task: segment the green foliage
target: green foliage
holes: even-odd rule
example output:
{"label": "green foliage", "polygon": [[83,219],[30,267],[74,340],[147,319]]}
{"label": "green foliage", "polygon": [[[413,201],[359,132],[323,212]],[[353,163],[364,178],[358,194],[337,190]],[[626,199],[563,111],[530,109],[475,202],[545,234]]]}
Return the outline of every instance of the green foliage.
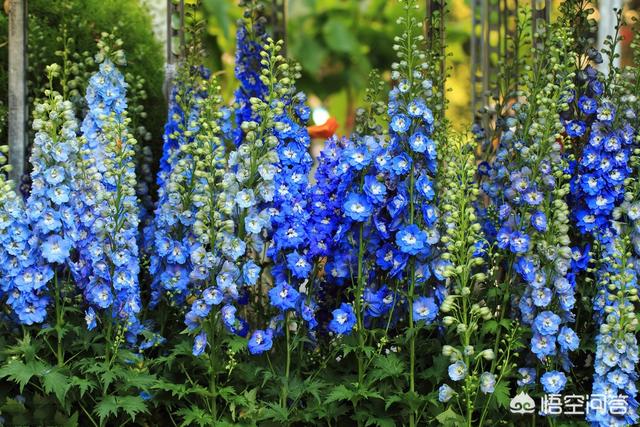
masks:
{"label": "green foliage", "polygon": [[[96,41],[103,32],[112,33],[123,40],[123,47],[126,51],[128,64],[126,71],[137,79],[142,79],[142,90],[146,91],[147,99],[143,102],[148,115],[141,120],[145,127],[150,130],[161,129],[164,116],[164,104],[162,91],[164,74],[164,62],[159,42],[153,36],[150,19],[147,12],[138,0],[62,0],[54,2],[47,0],[29,0],[28,73],[28,87],[30,100],[40,96],[44,86],[46,74],[45,69],[46,65],[56,62],[60,63],[62,52],[69,41],[63,37],[64,33],[72,42],[66,47],[71,51],[69,60],[75,64],[70,88],[79,90],[75,97],[84,97],[84,87],[83,83],[91,72],[97,69],[90,60],[96,51]],[[7,87],[8,54],[7,46],[0,43],[0,87]],[[0,91],[0,137],[5,134],[3,107],[7,102],[6,91]],[[8,23],[6,15],[0,13],[0,34],[6,34]]]}

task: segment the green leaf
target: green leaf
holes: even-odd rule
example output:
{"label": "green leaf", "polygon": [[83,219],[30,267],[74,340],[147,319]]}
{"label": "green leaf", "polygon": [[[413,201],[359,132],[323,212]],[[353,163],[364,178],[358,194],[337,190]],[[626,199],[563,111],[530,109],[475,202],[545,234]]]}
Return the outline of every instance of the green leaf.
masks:
{"label": "green leaf", "polygon": [[102,422],[111,415],[116,416],[118,408],[115,396],[107,395],[100,400],[94,409],[94,413],[99,416],[101,424],[105,424]]}
{"label": "green leaf", "polygon": [[135,420],[137,414],[144,413],[148,413],[145,401],[139,396],[118,396],[116,400],[118,408],[123,410],[131,419],[131,420]]}
{"label": "green leaf", "polygon": [[192,426],[197,425],[201,427],[211,426],[215,424],[215,420],[211,416],[201,409],[196,407],[189,408],[183,408],[177,411],[177,415],[181,416],[183,419],[180,427]]}
{"label": "green leaf", "polygon": [[323,27],[322,30],[324,38],[329,48],[335,52],[344,53],[355,53],[358,48],[358,42],[350,29],[341,19],[334,17],[330,17]]}
{"label": "green leaf", "polygon": [[80,397],[83,397],[86,392],[95,388],[95,384],[91,381],[86,379],[74,376],[70,378],[70,385],[78,388],[80,392]]}
{"label": "green leaf", "polygon": [[369,426],[390,427],[395,427],[396,425],[393,419],[391,418],[383,418],[371,417],[366,421],[365,426]]}
{"label": "green leaf", "polygon": [[510,403],[511,397],[510,398],[511,392],[506,382],[501,381],[496,384],[493,393],[498,405],[504,408],[508,408]]}
{"label": "green leaf", "polygon": [[43,386],[44,391],[47,393],[54,393],[59,401],[64,404],[65,397],[67,393],[71,386],[69,379],[69,377],[63,374],[57,370],[53,370],[46,372],[42,373],[40,378]]}
{"label": "green leaf", "polygon": [[396,354],[391,353],[385,357],[377,357],[374,362],[374,367],[371,371],[370,377],[374,380],[381,380],[390,377],[395,377],[402,376],[404,372],[404,364]]}
{"label": "green leaf", "polygon": [[289,414],[288,409],[283,407],[278,404],[274,403],[268,403],[262,412],[265,419],[270,419],[275,421],[282,425],[286,424],[289,420]]}
{"label": "green leaf", "polygon": [[351,400],[355,394],[352,390],[348,389],[345,385],[342,384],[332,389],[324,403],[327,404],[338,401]]}
{"label": "green leaf", "polygon": [[5,378],[18,384],[19,384],[21,394],[27,384],[28,384],[32,377],[37,375],[45,369],[45,365],[40,362],[32,361],[25,365],[21,360],[12,360],[0,369],[0,379]]}
{"label": "green leaf", "polygon": [[465,419],[461,415],[456,413],[450,406],[448,409],[436,416],[436,420],[445,426],[457,426],[465,424]]}

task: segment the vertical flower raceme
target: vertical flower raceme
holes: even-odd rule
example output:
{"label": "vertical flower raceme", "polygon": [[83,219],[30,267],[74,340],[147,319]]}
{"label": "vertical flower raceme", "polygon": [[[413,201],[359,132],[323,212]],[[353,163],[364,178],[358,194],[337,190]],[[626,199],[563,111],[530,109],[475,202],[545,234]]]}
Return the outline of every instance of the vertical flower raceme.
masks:
{"label": "vertical flower raceme", "polygon": [[[566,50],[571,42],[565,27],[557,25],[551,28],[545,40],[545,54],[548,61],[535,64],[532,75],[524,74],[523,96],[513,108],[515,115],[512,129],[503,132],[494,163],[488,172],[492,184],[484,186],[493,197],[496,208],[497,225],[496,246],[503,251],[507,272],[513,272],[505,278],[516,299],[523,323],[532,327],[531,350],[547,371],[554,372],[558,369],[569,370],[571,365],[568,354],[577,348],[578,340],[570,325],[574,320],[575,282],[569,273],[572,253],[569,236],[568,209],[565,199],[570,190],[565,171],[568,162],[562,154],[560,114],[567,108],[566,103],[572,87],[571,63],[566,56]],[[572,339],[565,342],[561,337],[570,335]],[[524,284],[522,294],[517,291]],[[546,392],[551,390],[543,383]]]}
{"label": "vertical flower raceme", "polygon": [[[259,121],[247,121],[242,124],[242,143],[228,155],[227,170],[218,185],[225,190],[219,199],[211,202],[225,216],[216,222],[221,226],[215,237],[215,241],[209,241],[207,245],[217,251],[208,256],[206,246],[199,250],[198,255],[216,261],[214,269],[207,267],[209,278],[215,285],[204,290],[201,299],[195,302],[186,317],[188,326],[192,329],[196,328],[207,318],[218,317],[228,331],[243,336],[248,333],[248,323],[238,315],[238,305],[247,304],[250,298],[264,308],[263,299],[265,292],[261,272],[267,262],[266,255],[269,244],[269,234],[272,230],[272,218],[274,214],[269,208],[274,199],[275,189],[274,181],[277,170],[279,141],[277,135],[278,129],[286,129],[287,124],[282,122],[286,104],[280,98],[291,93],[292,78],[291,71],[280,55],[281,44],[270,40],[262,54],[263,68],[260,78],[269,89],[266,100],[251,97],[250,102]],[[268,294],[273,305],[283,310],[295,308],[297,301],[297,291],[285,282],[277,285]],[[211,225],[216,218],[210,218],[210,206],[205,204],[206,211],[198,213],[198,227],[207,220]],[[210,314],[212,305],[221,305],[220,311]]]}
{"label": "vertical flower raceme", "polygon": [[104,148],[106,172],[94,175],[102,177],[100,183],[92,187],[97,189],[95,204],[92,208],[95,219],[90,228],[90,242],[88,250],[90,256],[91,272],[88,284],[84,290],[86,299],[92,307],[106,310],[108,319],[116,315],[128,330],[137,324],[137,315],[141,308],[140,293],[138,281],[139,269],[139,256],[137,243],[139,214],[138,202],[135,190],[136,178],[135,174],[134,153],[135,140],[127,130],[128,120],[125,113],[117,120],[114,113],[105,120],[102,134],[106,143]]}
{"label": "vertical flower raceme", "polygon": [[[90,109],[83,123],[83,172],[80,177],[81,193],[76,208],[83,227],[80,236],[78,260],[74,265],[74,274],[83,291],[90,311],[104,310],[106,322],[116,321],[122,328],[134,331],[137,326],[137,315],[141,307],[138,279],[139,270],[138,237],[139,208],[135,192],[136,184],[134,153],[135,140],[126,128],[130,122],[126,115],[125,89],[122,75],[108,59],[101,64],[99,72],[92,76],[87,92],[87,99]],[[93,317],[88,311],[88,328],[94,327]],[[106,325],[109,331],[112,326]]]}
{"label": "vertical flower raceme", "polygon": [[[638,259],[631,246],[631,239],[627,234],[618,237],[612,242],[606,256],[601,261],[602,265],[598,278],[599,286],[594,308],[600,319],[600,328],[597,336],[592,395],[601,396],[610,404],[603,408],[591,407],[586,419],[596,426],[635,425],[638,421],[638,403],[636,399],[638,374],[637,366],[639,361],[638,346],[636,334],[638,323],[634,305],[638,302]],[[614,399],[618,399],[623,406],[616,411],[612,411]]]}
{"label": "vertical flower raceme", "polygon": [[[126,89],[124,78],[110,58],[105,58],[102,54],[98,54],[99,58],[103,60],[98,71],[91,76],[86,91],[87,112],[81,126],[83,140],[81,148],[81,157],[79,161],[77,180],[79,187],[79,195],[75,202],[76,215],[79,219],[77,226],[78,238],[76,245],[78,253],[70,267],[77,285],[86,292],[87,285],[94,274],[92,264],[93,256],[92,251],[100,250],[93,238],[92,230],[95,221],[102,225],[102,219],[97,216],[98,196],[104,189],[103,175],[106,171],[106,146],[110,143],[106,139],[104,128],[107,120],[122,121],[122,115],[126,108]],[[115,52],[112,56],[119,59],[119,64],[125,61]]]}
{"label": "vertical flower raceme", "polygon": [[[485,305],[482,284],[487,275],[481,270],[487,248],[476,213],[475,206],[479,191],[475,178],[475,160],[471,145],[451,137],[443,149],[445,171],[441,175],[448,186],[442,191],[443,219],[445,230],[441,239],[444,245],[443,253],[440,258],[449,263],[442,273],[448,280],[448,294],[440,308],[445,315],[443,322],[457,338],[447,343],[456,342],[460,345],[443,345],[443,355],[449,357],[451,362],[449,369],[450,379],[454,382],[462,382],[461,387],[442,385],[440,400],[445,403],[450,400],[454,391],[464,399],[464,403],[460,403],[460,407],[466,408],[465,417],[470,422],[474,417],[474,406],[479,392],[486,394],[493,393],[498,376],[489,368],[482,365],[493,366],[491,362],[495,356],[494,349],[476,338],[481,322],[491,319],[493,310]],[[464,366],[464,375],[459,374]],[[432,309],[437,309],[434,303]],[[435,317],[436,311],[431,314]]]}
{"label": "vertical flower raceme", "polygon": [[195,240],[193,226],[197,209],[193,199],[197,179],[194,174],[195,160],[186,148],[195,141],[201,129],[200,112],[203,103],[207,101],[206,83],[210,75],[206,70],[185,65],[181,71],[172,95],[172,101],[168,121],[165,127],[163,157],[158,175],[159,195],[153,223],[145,229],[146,242],[150,245],[150,272],[153,276],[151,305],[156,306],[163,294],[169,303],[181,307],[184,303],[188,293],[189,277],[192,267],[190,254]]}
{"label": "vertical flower raceme", "polygon": [[611,225],[613,209],[622,202],[624,194],[624,182],[631,172],[629,165],[630,150],[636,133],[635,129],[629,124],[623,111],[618,111],[613,101],[604,90],[604,85],[595,68],[588,66],[579,74],[582,78],[580,84],[581,94],[577,100],[573,100],[573,113],[570,120],[565,121],[566,134],[573,139],[577,148],[575,169],[571,184],[574,219],[579,231],[584,234],[591,234],[604,243],[612,234]]}
{"label": "vertical flower raceme", "polygon": [[261,77],[262,61],[261,53],[267,41],[266,26],[266,20],[264,6],[259,0],[244,0],[240,3],[244,8],[243,16],[238,22],[236,37],[235,76],[239,83],[234,95],[235,129],[233,133],[235,145],[239,145],[242,141],[243,133],[240,126],[245,122],[256,122],[259,118],[251,105],[251,98],[256,98],[264,100],[267,95],[268,89]]}
{"label": "vertical flower raceme", "polygon": [[[48,305],[50,300],[46,288],[46,283],[51,279],[53,270],[49,269],[39,269],[36,253],[38,245],[37,239],[31,231],[21,195],[16,192],[14,183],[7,178],[6,174],[10,171],[10,167],[7,163],[7,147],[3,145],[0,149],[0,271],[2,278],[0,285],[0,299],[8,305],[15,316],[18,323],[29,325],[43,322],[46,318]],[[33,271],[33,276],[24,274],[28,270]]]}

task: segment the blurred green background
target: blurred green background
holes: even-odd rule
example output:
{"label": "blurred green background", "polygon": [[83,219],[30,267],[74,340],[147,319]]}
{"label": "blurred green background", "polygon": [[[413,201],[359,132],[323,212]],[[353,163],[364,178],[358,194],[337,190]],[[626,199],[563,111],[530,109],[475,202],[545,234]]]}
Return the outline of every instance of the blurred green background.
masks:
{"label": "blurred green background", "polygon": [[[346,134],[352,129],[355,108],[363,98],[369,72],[373,67],[382,71],[385,78],[389,78],[388,70],[395,57],[392,48],[393,38],[398,32],[396,20],[403,12],[397,1],[383,0],[288,0],[287,5],[287,54],[302,65],[305,74],[298,86],[309,95],[312,107],[324,106],[340,123],[339,134]],[[471,120],[469,103],[471,7],[467,0],[449,0],[446,27],[448,62],[450,76],[447,86],[452,90],[448,95],[450,103],[448,115],[455,127],[464,128]],[[207,46],[211,53],[209,57],[211,67],[224,69],[227,87],[232,86],[233,53],[235,42],[235,22],[241,12],[233,0],[202,0],[206,16],[208,33]],[[423,7],[415,16],[426,14]]]}

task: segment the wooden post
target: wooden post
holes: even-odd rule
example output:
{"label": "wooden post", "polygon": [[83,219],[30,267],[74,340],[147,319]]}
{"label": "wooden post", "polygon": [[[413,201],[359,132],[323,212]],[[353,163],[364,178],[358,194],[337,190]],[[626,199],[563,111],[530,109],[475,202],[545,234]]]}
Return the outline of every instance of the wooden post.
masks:
{"label": "wooden post", "polygon": [[24,172],[25,152],[27,134],[26,130],[27,118],[27,89],[26,85],[27,57],[27,0],[9,0],[9,30],[8,47],[9,51],[8,96],[9,120],[8,126],[9,160],[12,167],[11,177],[19,186]]}

